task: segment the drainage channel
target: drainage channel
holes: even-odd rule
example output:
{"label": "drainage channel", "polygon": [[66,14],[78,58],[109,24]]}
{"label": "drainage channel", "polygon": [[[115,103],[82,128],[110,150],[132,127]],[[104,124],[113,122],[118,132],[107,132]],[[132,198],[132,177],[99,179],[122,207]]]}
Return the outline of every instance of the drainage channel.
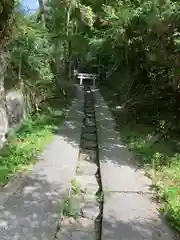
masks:
{"label": "drainage channel", "polygon": [[72,181],[72,185],[70,193],[68,198],[65,203],[63,212],[55,238],[55,240],[81,239],[96,240],[101,240],[101,231],[102,213],[103,199],[101,183],[99,164],[98,159],[98,144],[96,124],[96,120],[94,106],[94,97],[91,91],[90,87],[86,86],[84,89],[84,116],[82,129],[79,159],[76,171],[76,178]]}

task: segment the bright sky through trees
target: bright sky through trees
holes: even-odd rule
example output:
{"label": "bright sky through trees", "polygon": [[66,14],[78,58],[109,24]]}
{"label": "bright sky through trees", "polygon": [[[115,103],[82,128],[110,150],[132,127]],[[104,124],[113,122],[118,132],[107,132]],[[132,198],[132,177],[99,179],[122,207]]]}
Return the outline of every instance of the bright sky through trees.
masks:
{"label": "bright sky through trees", "polygon": [[24,5],[25,9],[27,9],[31,11],[35,11],[38,7],[38,0],[22,0],[22,4]]}

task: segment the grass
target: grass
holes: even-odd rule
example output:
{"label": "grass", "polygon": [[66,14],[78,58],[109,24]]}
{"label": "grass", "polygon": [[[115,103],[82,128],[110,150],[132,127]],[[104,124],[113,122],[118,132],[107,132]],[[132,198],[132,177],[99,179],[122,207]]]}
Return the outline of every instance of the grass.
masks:
{"label": "grass", "polygon": [[[178,150],[180,141],[176,138],[172,136],[166,138],[159,136],[157,137],[155,126],[142,124],[139,124],[132,119],[132,117],[127,117],[127,111],[119,111],[111,110],[116,120],[117,128],[125,142],[128,146],[130,150],[134,153],[141,167],[145,169],[146,174],[152,179],[153,185],[156,190],[157,195],[157,199],[161,204],[160,210],[167,218],[174,229],[180,231],[180,164],[180,154]],[[105,98],[108,102],[111,109],[115,109],[115,106],[118,105],[118,100],[116,96],[112,92],[105,90],[107,91],[102,91]]]}
{"label": "grass", "polygon": [[70,102],[70,98],[63,99],[59,100],[57,97],[56,100],[50,99],[52,100],[46,103],[46,108],[39,113],[35,115],[28,118],[24,123],[21,129],[17,134],[13,134],[9,137],[8,142],[0,152],[0,185],[6,185],[10,179],[15,174],[20,171],[21,172],[26,170],[31,169],[32,165],[37,162],[37,156],[52,139],[53,137],[53,129],[61,124],[64,119],[65,114],[65,110]]}

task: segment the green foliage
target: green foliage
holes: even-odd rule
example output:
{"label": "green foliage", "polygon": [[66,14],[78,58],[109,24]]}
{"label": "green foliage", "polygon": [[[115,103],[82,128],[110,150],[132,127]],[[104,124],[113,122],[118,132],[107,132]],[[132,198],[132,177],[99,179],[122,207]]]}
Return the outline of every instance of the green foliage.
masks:
{"label": "green foliage", "polygon": [[37,23],[34,17],[28,15],[20,9],[19,5],[17,5],[15,13],[16,25],[16,29],[10,42],[7,49],[8,51],[8,63],[7,70],[5,74],[5,89],[20,88],[25,93],[24,96],[26,98],[30,97],[32,106],[36,111],[39,107],[40,103],[44,100],[51,94],[51,89],[47,86],[53,84],[53,74],[51,66],[52,56],[52,45],[50,41],[50,36],[45,27],[41,23]]}
{"label": "green foliage", "polygon": [[21,71],[22,77],[29,78],[36,75],[37,80],[48,80],[49,76],[46,73],[45,66],[47,69],[49,65],[48,62],[51,57],[50,53],[51,47],[48,40],[48,35],[46,29],[44,29],[42,25],[37,23],[32,19],[27,16],[23,16],[23,15],[20,11],[17,15],[17,23],[18,27],[10,45],[9,44],[9,49],[11,52],[11,59],[14,69],[18,71],[20,64],[21,66]]}
{"label": "green foliage", "polygon": [[46,144],[52,140],[53,136],[53,130],[59,126],[63,120],[65,115],[64,107],[67,107],[71,99],[70,97],[63,98],[56,100],[54,95],[52,99],[53,100],[49,99],[45,104],[45,109],[31,117],[24,121],[24,123],[20,131],[16,134],[12,132],[5,147],[1,150],[0,155],[0,159],[1,163],[0,168],[0,184],[4,184],[8,182],[11,177],[18,171],[29,169],[37,160],[37,156],[40,151],[42,151]]}
{"label": "green foliage", "polygon": [[26,19],[24,19],[24,20],[21,24],[18,30],[18,32],[13,41],[10,47],[12,60],[12,63],[16,70],[19,66],[21,64],[22,71],[21,72],[22,77],[26,77],[30,78],[30,75],[32,78],[32,74],[37,77],[37,81],[40,80],[45,80],[43,81],[49,80],[50,76],[48,74],[48,70],[47,70],[49,65],[48,62],[50,58],[50,48],[48,40],[48,36],[47,34],[40,24],[37,24],[30,20]]}
{"label": "green foliage", "polygon": [[42,150],[46,143],[50,141],[52,137],[51,127],[48,123],[47,125],[45,116],[41,116],[40,118],[32,120],[32,119],[25,122],[21,131],[9,141],[8,145],[3,148],[0,153],[1,167],[0,166],[1,177],[0,181],[2,185],[7,182],[11,176],[15,174],[15,172],[20,171],[27,168],[36,161],[36,157],[38,152]]}
{"label": "green foliage", "polygon": [[94,23],[95,17],[94,11],[93,13],[91,6],[90,8],[90,6],[86,6],[81,4],[79,7],[80,8],[81,18],[84,23],[92,28]]}

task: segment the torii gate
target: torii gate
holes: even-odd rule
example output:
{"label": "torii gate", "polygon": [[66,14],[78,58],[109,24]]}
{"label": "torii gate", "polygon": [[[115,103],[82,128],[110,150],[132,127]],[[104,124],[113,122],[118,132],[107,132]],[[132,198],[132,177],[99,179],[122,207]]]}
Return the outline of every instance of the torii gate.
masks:
{"label": "torii gate", "polygon": [[74,69],[73,74],[74,72],[74,76],[76,76],[79,80],[80,78],[80,86],[84,85],[83,84],[83,80],[86,79],[92,79],[93,81],[93,86],[95,89],[96,85],[96,80],[98,75],[96,74],[81,73],[78,73],[78,71]]}

